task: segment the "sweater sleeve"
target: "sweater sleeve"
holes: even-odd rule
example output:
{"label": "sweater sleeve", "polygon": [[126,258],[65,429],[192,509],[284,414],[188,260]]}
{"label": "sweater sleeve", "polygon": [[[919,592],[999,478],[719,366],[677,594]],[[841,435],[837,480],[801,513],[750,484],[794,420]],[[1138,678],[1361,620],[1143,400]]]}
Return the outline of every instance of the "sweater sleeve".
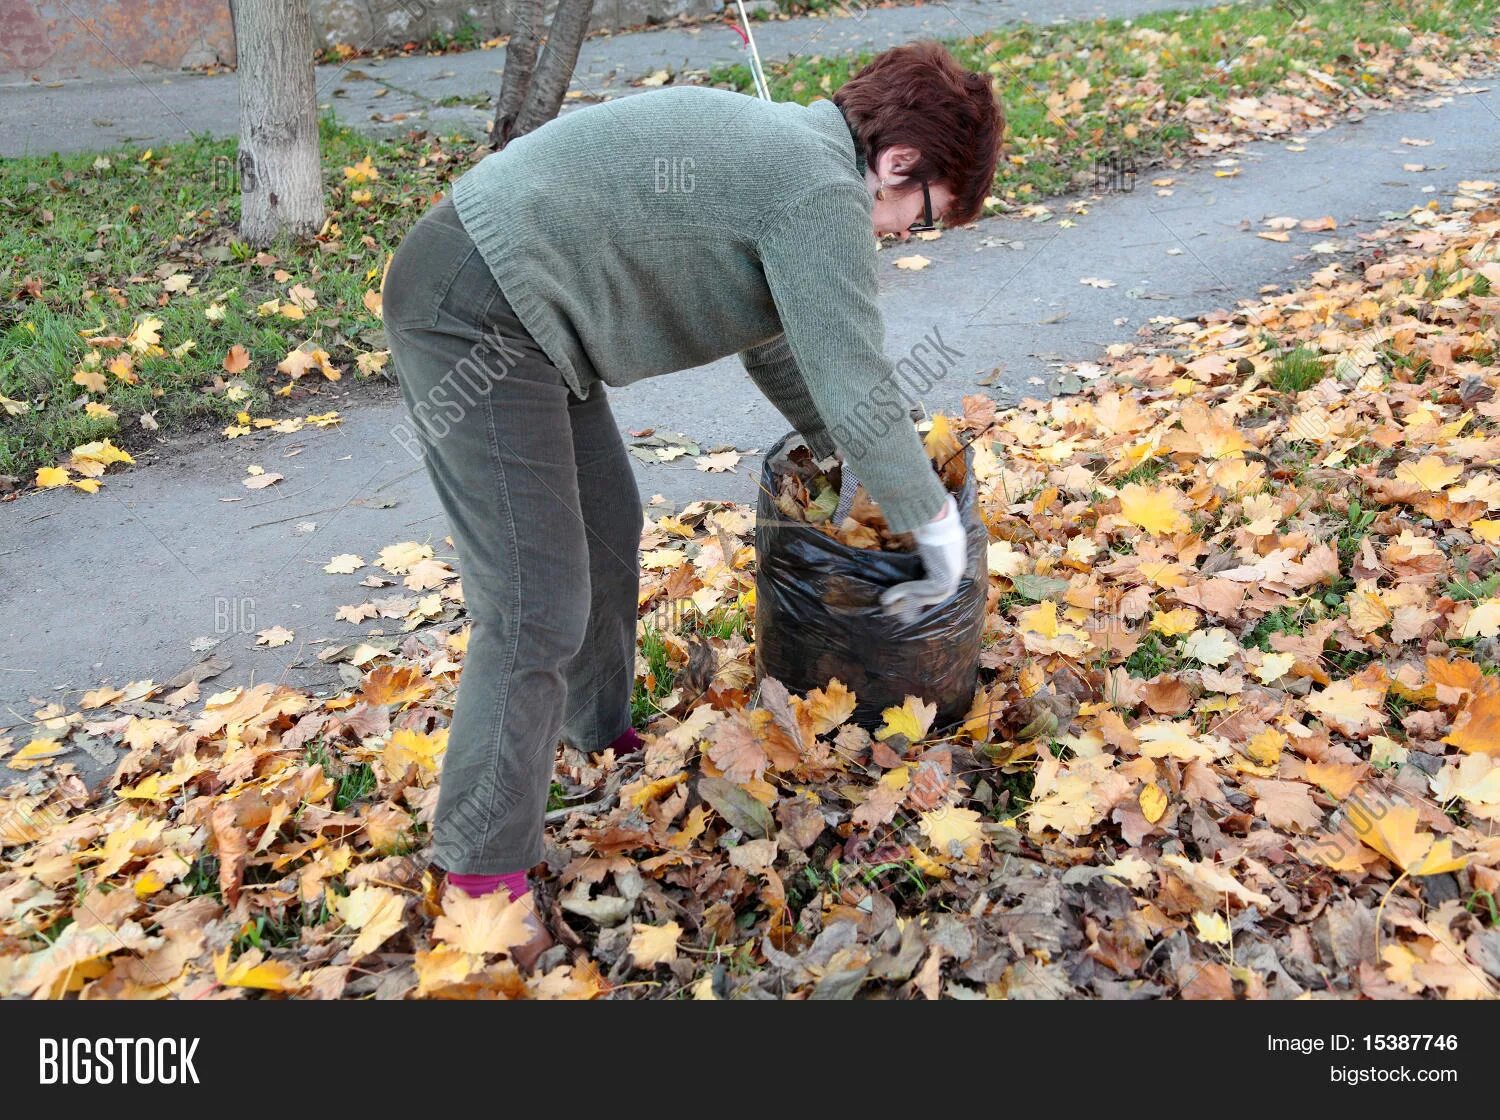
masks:
{"label": "sweater sleeve", "polygon": [[781,334],[771,340],[743,351],[739,356],[752,381],[781,414],[803,437],[816,458],[823,459],[835,453],[836,449],[824,423],[810,397],[785,335]]}
{"label": "sweater sleeve", "polygon": [[947,497],[909,417],[904,394],[883,351],[884,323],[878,306],[875,243],[869,217],[870,201],[862,186],[853,182],[830,189],[825,186],[802,194],[771,219],[759,242],[762,266],[797,369],[838,450],[880,506],[894,532],[910,532],[938,515]]}

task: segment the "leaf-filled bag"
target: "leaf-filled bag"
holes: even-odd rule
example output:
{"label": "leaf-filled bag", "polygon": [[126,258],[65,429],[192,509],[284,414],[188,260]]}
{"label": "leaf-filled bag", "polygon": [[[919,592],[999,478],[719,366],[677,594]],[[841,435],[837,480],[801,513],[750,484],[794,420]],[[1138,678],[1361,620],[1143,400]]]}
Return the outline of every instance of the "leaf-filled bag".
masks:
{"label": "leaf-filled bag", "polygon": [[966,470],[963,486],[954,496],[967,536],[968,566],[955,594],[906,623],[881,609],[880,594],[890,587],[925,575],[918,553],[852,548],[807,523],[788,519],[774,503],[776,467],[801,439],[794,431],[770,450],[763,464],[755,534],[757,556],[755,650],[757,679],[771,675],[796,694],[823,687],[835,677],[857,695],[854,720],[871,731],[882,723],[881,712],[913,695],[938,705],[934,728],[946,727],[966,716],[975,689],[987,591],[986,549],[988,534],[978,514],[973,470]]}

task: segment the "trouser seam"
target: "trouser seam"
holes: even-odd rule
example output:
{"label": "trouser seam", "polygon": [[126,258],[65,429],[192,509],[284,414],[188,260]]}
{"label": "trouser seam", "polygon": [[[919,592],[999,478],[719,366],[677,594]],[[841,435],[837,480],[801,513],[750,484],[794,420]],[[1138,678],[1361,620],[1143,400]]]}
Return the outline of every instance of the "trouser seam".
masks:
{"label": "trouser seam", "polygon": [[508,538],[515,569],[513,582],[512,621],[501,678],[503,682],[498,703],[491,706],[491,720],[486,739],[493,751],[486,792],[484,825],[479,850],[482,854],[488,850],[497,801],[503,787],[502,772],[505,753],[499,732],[504,725],[511,689],[512,677],[522,622],[521,605],[521,575],[513,508],[509,495],[495,427],[493,400],[487,395],[485,399],[486,440],[506,518]]}

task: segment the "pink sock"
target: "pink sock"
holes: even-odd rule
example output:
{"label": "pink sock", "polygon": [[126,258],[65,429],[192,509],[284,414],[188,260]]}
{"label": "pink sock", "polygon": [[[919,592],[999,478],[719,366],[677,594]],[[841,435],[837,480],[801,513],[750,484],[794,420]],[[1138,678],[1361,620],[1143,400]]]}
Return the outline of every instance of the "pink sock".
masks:
{"label": "pink sock", "polygon": [[643,749],[645,744],[633,727],[628,728],[604,749],[612,749],[617,757],[634,753]]}
{"label": "pink sock", "polygon": [[472,897],[480,897],[493,892],[497,887],[504,886],[513,901],[520,898],[529,891],[525,870],[506,874],[492,875],[447,873],[447,881]]}

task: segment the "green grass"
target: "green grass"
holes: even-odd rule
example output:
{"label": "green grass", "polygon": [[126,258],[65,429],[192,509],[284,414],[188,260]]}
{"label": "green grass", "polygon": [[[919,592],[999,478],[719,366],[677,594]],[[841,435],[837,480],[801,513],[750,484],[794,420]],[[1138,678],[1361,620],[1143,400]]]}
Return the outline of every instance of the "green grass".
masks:
{"label": "green grass", "polygon": [[1130,470],[1120,475],[1115,481],[1118,486],[1123,486],[1131,483],[1148,484],[1156,481],[1167,469],[1169,464],[1161,458],[1153,457],[1146,460]]}
{"label": "green grass", "polygon": [[643,631],[638,644],[639,656],[645,659],[649,676],[636,678],[631,699],[632,724],[639,727],[658,714],[657,702],[671,692],[677,672],[670,665],[668,647],[660,632],[649,625]]}
{"label": "green grass", "polygon": [[378,786],[378,781],[372,767],[366,763],[350,764],[331,752],[320,736],[304,747],[303,766],[319,765],[330,781],[337,783],[332,805],[336,811],[342,811],[374,792]]}
{"label": "green grass", "polygon": [[1272,652],[1271,638],[1274,634],[1283,633],[1295,636],[1299,634],[1305,621],[1301,612],[1290,607],[1281,607],[1262,616],[1242,641],[1245,646],[1253,646],[1265,653]]}
{"label": "green grass", "polygon": [[1273,362],[1269,383],[1280,392],[1294,394],[1304,391],[1323,379],[1328,372],[1317,351],[1303,346],[1299,346],[1287,353],[1279,356]]}
{"label": "green grass", "polygon": [[[1141,173],[1152,164],[1186,153],[1194,131],[1205,126],[1189,120],[1184,110],[1195,101],[1217,112],[1231,99],[1268,94],[1290,75],[1312,68],[1333,76],[1354,92],[1377,94],[1391,82],[1376,54],[1382,48],[1403,52],[1416,32],[1444,37],[1420,51],[1425,58],[1450,57],[1484,36],[1499,5],[1496,0],[1322,0],[1306,4],[1306,20],[1297,21],[1291,5],[1245,4],[1049,26],[1018,26],[946,43],[965,67],[992,74],[1008,118],[1007,157],[997,174],[996,195],[1023,203],[1091,184],[1101,161],[1114,160]],[[773,98],[805,103],[833,92],[873,56],[853,57],[805,56],[767,67]],[[747,66],[711,70],[709,81],[748,92],[753,88]],[[1088,91],[1073,99],[1065,94],[1071,82],[1090,82]],[[1396,70],[1415,74],[1410,62],[1402,61]]]}
{"label": "green grass", "polygon": [[1156,632],[1149,632],[1125,661],[1124,666],[1130,675],[1144,679],[1149,679],[1178,666],[1179,658],[1177,651]]}
{"label": "green grass", "polygon": [[339,779],[333,802],[334,811],[342,811],[374,792],[378,784],[373,768],[364,762],[351,767]]}
{"label": "green grass", "polygon": [[1482,579],[1468,579],[1463,574],[1447,583],[1445,590],[1447,594],[1456,601],[1467,601],[1478,602],[1494,597],[1500,586],[1500,572],[1496,572]]}
{"label": "green grass", "polygon": [[1349,501],[1345,522],[1338,535],[1336,545],[1342,571],[1347,573],[1353,562],[1363,539],[1378,515],[1376,510],[1364,508],[1359,500],[1356,498]]}
{"label": "green grass", "polygon": [[1465,909],[1479,917],[1483,923],[1488,925],[1492,929],[1500,925],[1500,909],[1493,894],[1485,890],[1479,889],[1473,891],[1465,903]]}
{"label": "green grass", "polygon": [[[387,256],[457,165],[436,145],[421,148],[369,140],[325,122],[321,133],[329,223],[320,239],[305,245],[281,243],[259,256],[238,240],[239,185],[234,177],[235,141],[203,139],[151,149],[0,160],[0,394],[19,404],[0,411],[0,473],[28,481],[37,467],[56,464],[79,444],[108,437],[127,449],[138,449],[152,439],[139,420],[149,413],[162,430],[225,425],[241,410],[263,417],[272,408],[295,415],[328,410],[326,381],[316,373],[302,377],[289,398],[272,396],[292,382],[274,369],[290,350],[308,341],[328,352],[347,384],[361,375],[356,359],[385,349],[380,323],[363,305],[364,292],[378,288]],[[95,350],[84,336],[127,336],[147,315],[161,320],[159,348],[132,356],[133,385],[102,368],[120,350]],[[257,312],[271,298],[287,304],[291,287],[300,284],[312,289],[318,305],[300,321]],[[382,177],[364,184],[349,183],[342,170],[369,156]],[[237,376],[224,371],[223,359],[235,343],[246,348],[250,366]],[[90,392],[73,380],[79,368],[104,376],[104,391]],[[186,291],[170,292],[162,283],[171,268],[192,278]],[[85,414],[89,401],[108,407],[114,417]],[[363,205],[352,198],[356,189],[370,192]]]}

